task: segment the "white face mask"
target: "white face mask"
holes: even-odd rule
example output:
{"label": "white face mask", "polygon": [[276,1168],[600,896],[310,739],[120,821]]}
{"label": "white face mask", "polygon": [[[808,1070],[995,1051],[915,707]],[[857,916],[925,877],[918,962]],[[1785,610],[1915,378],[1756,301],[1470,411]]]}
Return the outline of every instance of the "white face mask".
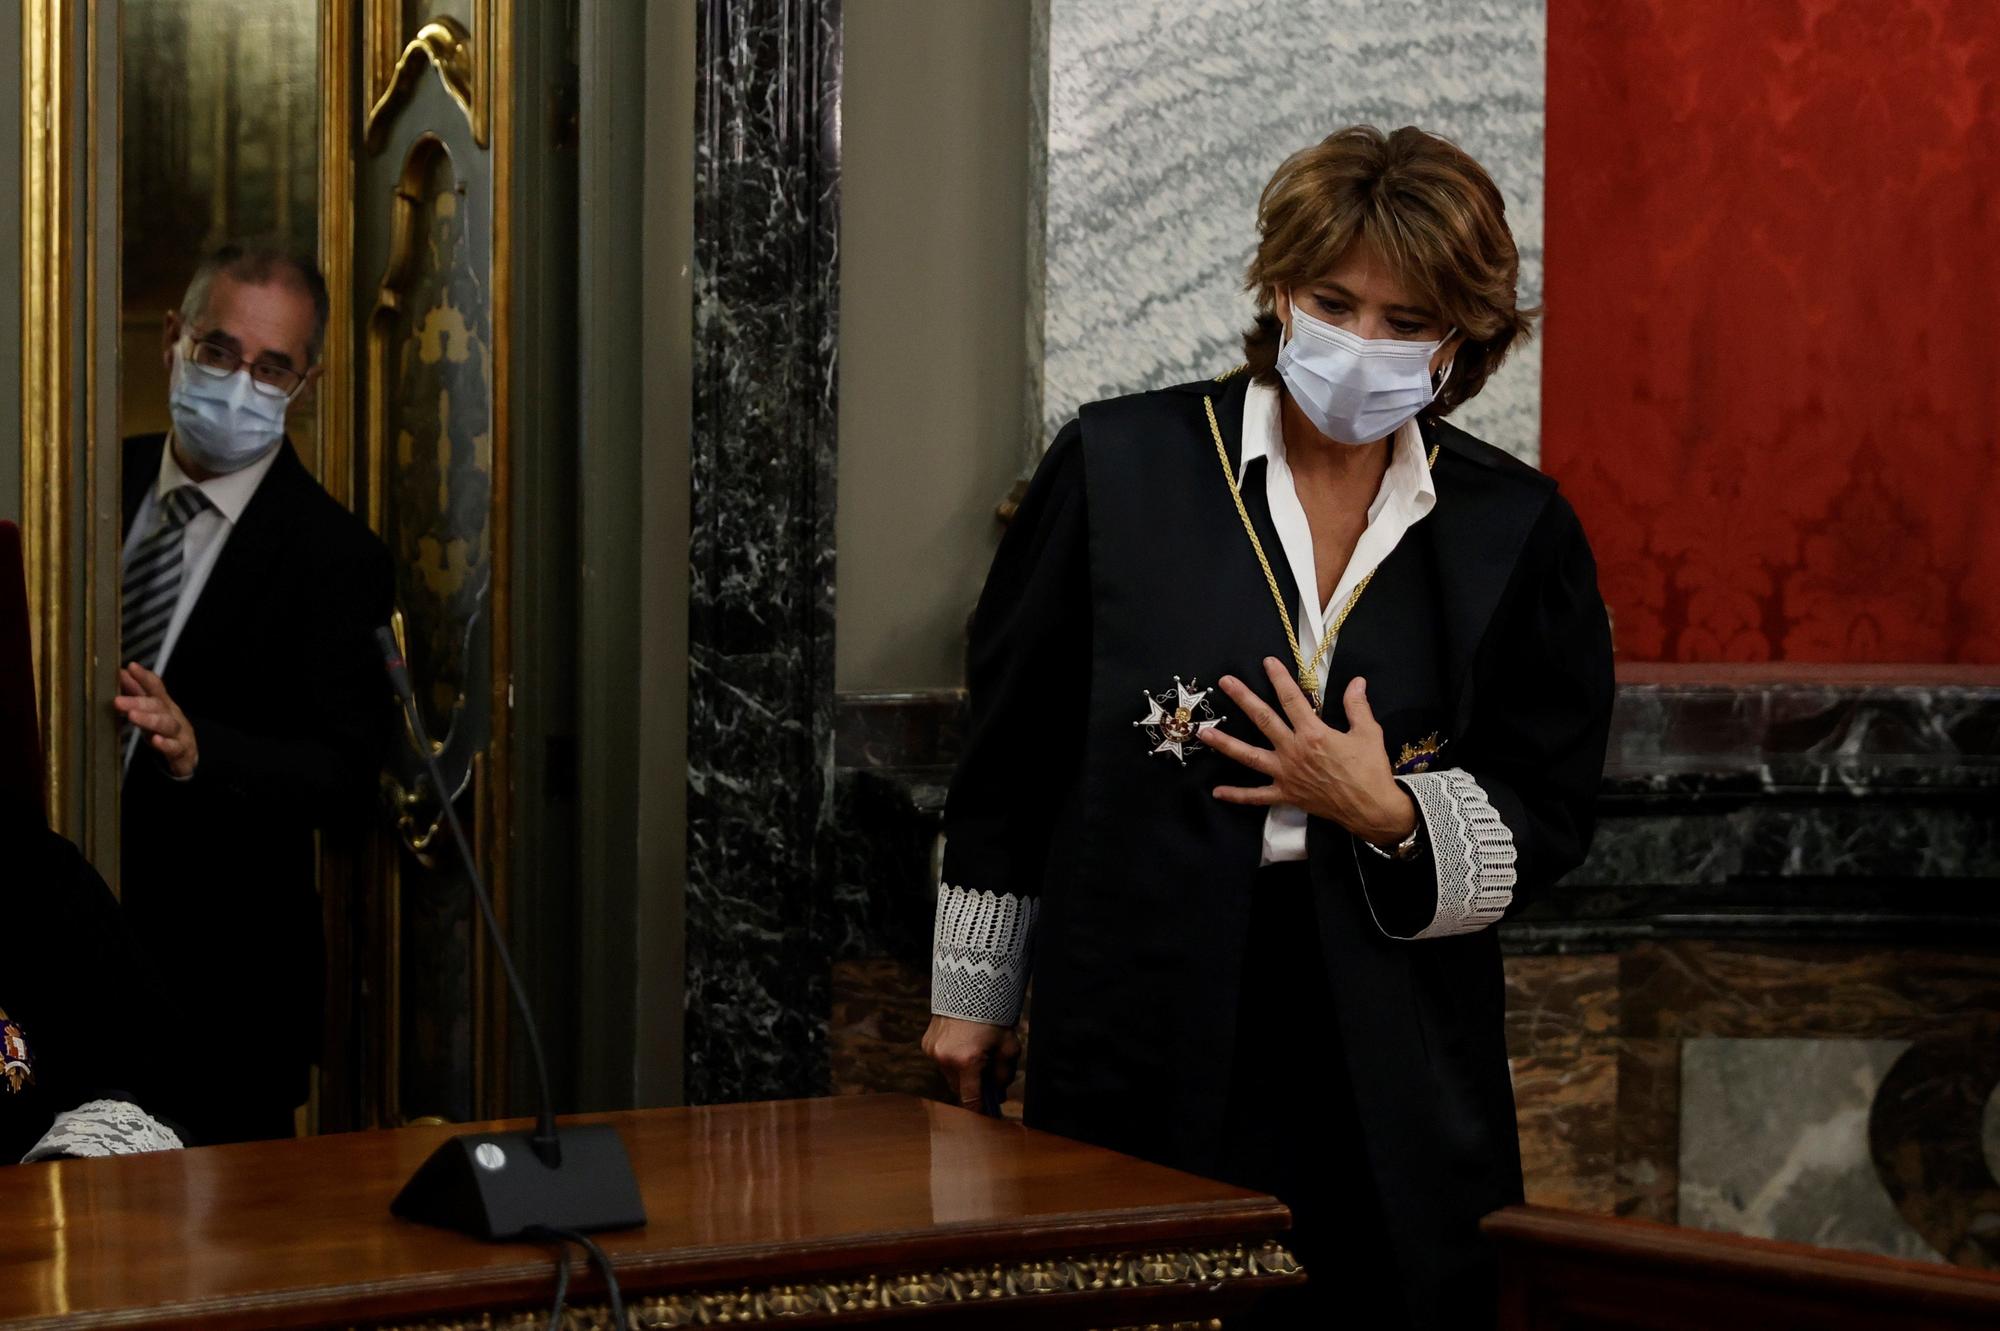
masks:
{"label": "white face mask", "polygon": [[219,378],[192,367],[178,347],[171,368],[169,406],[178,446],[191,462],[210,474],[231,474],[259,460],[282,440],[289,400],[257,390],[246,367]]}
{"label": "white face mask", "polygon": [[1300,408],[1322,434],[1335,441],[1358,445],[1386,438],[1433,401],[1449,374],[1450,363],[1433,385],[1429,362],[1444,340],[1420,342],[1391,339],[1368,340],[1306,314],[1293,303],[1290,336],[1282,342],[1275,366]]}

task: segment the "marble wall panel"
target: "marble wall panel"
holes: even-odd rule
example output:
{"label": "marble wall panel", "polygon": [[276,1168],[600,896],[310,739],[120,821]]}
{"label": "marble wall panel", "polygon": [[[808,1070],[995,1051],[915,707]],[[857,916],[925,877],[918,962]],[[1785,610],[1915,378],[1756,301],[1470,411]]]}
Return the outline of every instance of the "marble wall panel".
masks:
{"label": "marble wall panel", "polygon": [[1507,1044],[1510,1057],[1560,1057],[1602,1051],[1618,1033],[1619,962],[1615,953],[1572,955],[1514,955],[1505,962]]}
{"label": "marble wall panel", "polygon": [[904,768],[953,767],[962,747],[966,707],[965,689],[910,693],[846,692],[837,696],[835,764],[843,768]]}
{"label": "marble wall panel", "polygon": [[1616,1153],[1617,1148],[1618,1056],[1607,1048],[1605,1052],[1562,1056],[1514,1058],[1511,1063],[1526,1199],[1531,1204],[1610,1214],[1617,1200]]}
{"label": "marble wall panel", "polygon": [[833,549],[837,366],[840,0],[703,0],[697,11],[694,371],[689,636],[690,660],[686,1021],[687,1095],[696,1103],[824,1093],[828,1002],[826,838],[832,801]]}
{"label": "marble wall panel", "polygon": [[1633,810],[1602,819],[1588,859],[1564,884],[1565,891],[1581,886],[1625,886],[1646,889],[1753,881],[1855,879],[1962,881],[1988,885],[1981,898],[1993,909],[1991,884],[2000,877],[2000,824],[1987,801],[2000,794],[1920,801],[1886,795],[1864,802],[1808,803],[1795,800],[1750,802],[1747,794],[1732,797],[1710,785],[1691,807],[1659,812]]}
{"label": "marble wall panel", "polygon": [[921,1040],[929,1019],[929,968],[892,958],[861,958],[836,962],[833,969],[830,1037],[833,1093],[838,1094],[897,1092],[936,1098],[943,1094],[944,1086],[936,1067],[921,1051]]}
{"label": "marble wall panel", "polygon": [[[832,970],[832,1017],[829,1033],[833,1093],[838,1094],[897,1092],[944,1100],[952,1098],[941,1074],[921,1049],[921,1039],[929,1021],[930,974],[928,965],[889,956],[835,961]],[[1028,1062],[1026,1053],[1002,1101],[1002,1114],[1017,1121],[1022,1115]],[[1025,1047],[1031,1043],[1031,1024],[1025,1017],[1017,1030]]]}
{"label": "marble wall panel", "polygon": [[1616,1126],[1615,1214],[1673,1224],[1677,1220],[1679,1183],[1680,1073],[1680,1042],[1666,1039],[1627,1038],[1619,1040]]}
{"label": "marble wall panel", "polygon": [[1992,787],[2000,778],[2000,685],[1961,669],[1886,667],[1846,679],[1804,666],[1793,668],[1797,678],[1773,678],[1771,671],[1707,667],[1696,681],[1667,678],[1666,669],[1622,662],[1607,759],[1607,776],[1615,786],[1688,774],[1759,777],[1761,787],[1860,795],[1884,788]]}
{"label": "marble wall panel", "polygon": [[[1034,211],[1044,219],[1042,308],[1030,308],[1030,342],[1044,344],[1040,450],[1083,401],[1210,376],[1240,361],[1240,335],[1253,310],[1241,279],[1254,245],[1257,193],[1284,156],[1347,124],[1418,125],[1456,140],[1486,166],[1502,190],[1522,260],[1522,302],[1538,303],[1541,291],[1545,0],[1461,0],[1449,5],[1413,5],[1404,0],[1048,0],[1046,193]],[[1468,430],[1532,461],[1539,455],[1540,343],[1530,341],[1455,418]]]}
{"label": "marble wall panel", "polygon": [[1876,1175],[1899,1214],[1931,1247],[1954,1263],[2000,1269],[2000,1014],[1987,1013],[1987,1025],[1969,1037],[1912,1041],[1885,1075],[1870,1110],[1869,1146]]}
{"label": "marble wall panel", "polygon": [[1575,955],[1517,955],[1506,958],[1506,1023],[1527,1198],[1531,1203],[1608,1213],[1615,1207],[1618,1106],[1618,963],[1614,953]]}
{"label": "marble wall panel", "polygon": [[1942,1261],[1941,1254],[1901,1216],[1874,1167],[1869,1132],[1871,1109],[1887,1075],[1909,1046],[1907,1040],[1767,1039],[1691,1039],[1682,1046],[1678,1221],[1683,1225],[1918,1260]]}
{"label": "marble wall panel", "polygon": [[1762,943],[1689,941],[1635,946],[1622,958],[1621,1009],[1623,1033],[1631,1037],[1667,1039],[1781,1037],[1892,1039],[1967,1039],[1988,1028],[2000,1011],[2000,953],[1854,947],[1804,947]]}

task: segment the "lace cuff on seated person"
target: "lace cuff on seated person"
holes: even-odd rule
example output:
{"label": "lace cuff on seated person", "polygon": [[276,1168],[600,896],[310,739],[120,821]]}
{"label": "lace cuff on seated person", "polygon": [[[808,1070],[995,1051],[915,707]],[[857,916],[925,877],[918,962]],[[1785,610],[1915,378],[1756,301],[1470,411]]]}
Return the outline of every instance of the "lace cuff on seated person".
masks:
{"label": "lace cuff on seated person", "polygon": [[1040,905],[1039,898],[974,891],[940,883],[934,936],[931,1010],[933,1014],[1011,1027],[1018,1020],[1028,981],[1032,936]]}
{"label": "lace cuff on seated person", "polygon": [[184,1145],[176,1133],[130,1101],[102,1099],[90,1101],[57,1115],[52,1126],[22,1159],[22,1164],[61,1158],[112,1156],[181,1149]]}

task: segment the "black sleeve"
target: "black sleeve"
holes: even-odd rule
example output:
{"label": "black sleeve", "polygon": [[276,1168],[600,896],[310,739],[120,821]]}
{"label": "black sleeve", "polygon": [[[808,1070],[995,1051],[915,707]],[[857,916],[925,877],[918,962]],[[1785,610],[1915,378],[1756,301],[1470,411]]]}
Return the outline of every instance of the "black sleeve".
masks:
{"label": "black sleeve", "polygon": [[[1557,494],[1531,534],[1473,668],[1473,704],[1458,770],[1407,779],[1425,821],[1425,855],[1410,863],[1393,863],[1356,844],[1356,858],[1369,901],[1384,932],[1399,938],[1450,936],[1488,926],[1579,865],[1590,847],[1603,771],[1614,690],[1610,629],[1588,543],[1572,507]],[[1484,892],[1472,881],[1483,873],[1491,887]]]}
{"label": "black sleeve", "polygon": [[1090,605],[1085,484],[1080,428],[1072,421],[1046,453],[998,549],[972,621],[968,657],[969,721],[965,746],[947,798],[943,881],[961,890],[1031,897],[1040,894],[1053,823],[1081,762],[1090,682]]}
{"label": "black sleeve", "polygon": [[964,750],[948,796],[944,824],[946,840],[933,941],[932,1012],[943,1016],[1010,1027],[1018,1018],[1032,963],[1032,943],[1054,828],[1082,760],[1090,678],[1090,607],[1085,485],[1080,428],[1072,422],[1047,453],[1001,543],[973,618],[969,648],[970,717]]}
{"label": "black sleeve", "polygon": [[387,550],[371,537],[350,560],[318,577],[318,612],[309,617],[306,640],[297,660],[296,706],[275,718],[271,729],[252,731],[212,718],[191,716],[201,757],[193,780],[226,797],[262,806],[290,819],[305,813],[319,827],[365,814],[373,799],[395,719],[393,702],[373,631],[389,621],[394,573]]}

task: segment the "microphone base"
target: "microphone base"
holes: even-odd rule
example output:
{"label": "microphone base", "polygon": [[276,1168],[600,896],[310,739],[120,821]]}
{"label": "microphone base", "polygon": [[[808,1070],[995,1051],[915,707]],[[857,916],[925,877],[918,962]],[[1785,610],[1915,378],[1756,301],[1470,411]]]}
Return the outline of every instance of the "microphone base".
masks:
{"label": "microphone base", "polygon": [[539,1227],[594,1231],[644,1226],[646,1217],[637,1182],[621,1138],[614,1127],[603,1123],[560,1127],[561,1165],[550,1169],[533,1150],[530,1131],[461,1134],[444,1142],[410,1178],[389,1208],[399,1217],[489,1240],[513,1240]]}

